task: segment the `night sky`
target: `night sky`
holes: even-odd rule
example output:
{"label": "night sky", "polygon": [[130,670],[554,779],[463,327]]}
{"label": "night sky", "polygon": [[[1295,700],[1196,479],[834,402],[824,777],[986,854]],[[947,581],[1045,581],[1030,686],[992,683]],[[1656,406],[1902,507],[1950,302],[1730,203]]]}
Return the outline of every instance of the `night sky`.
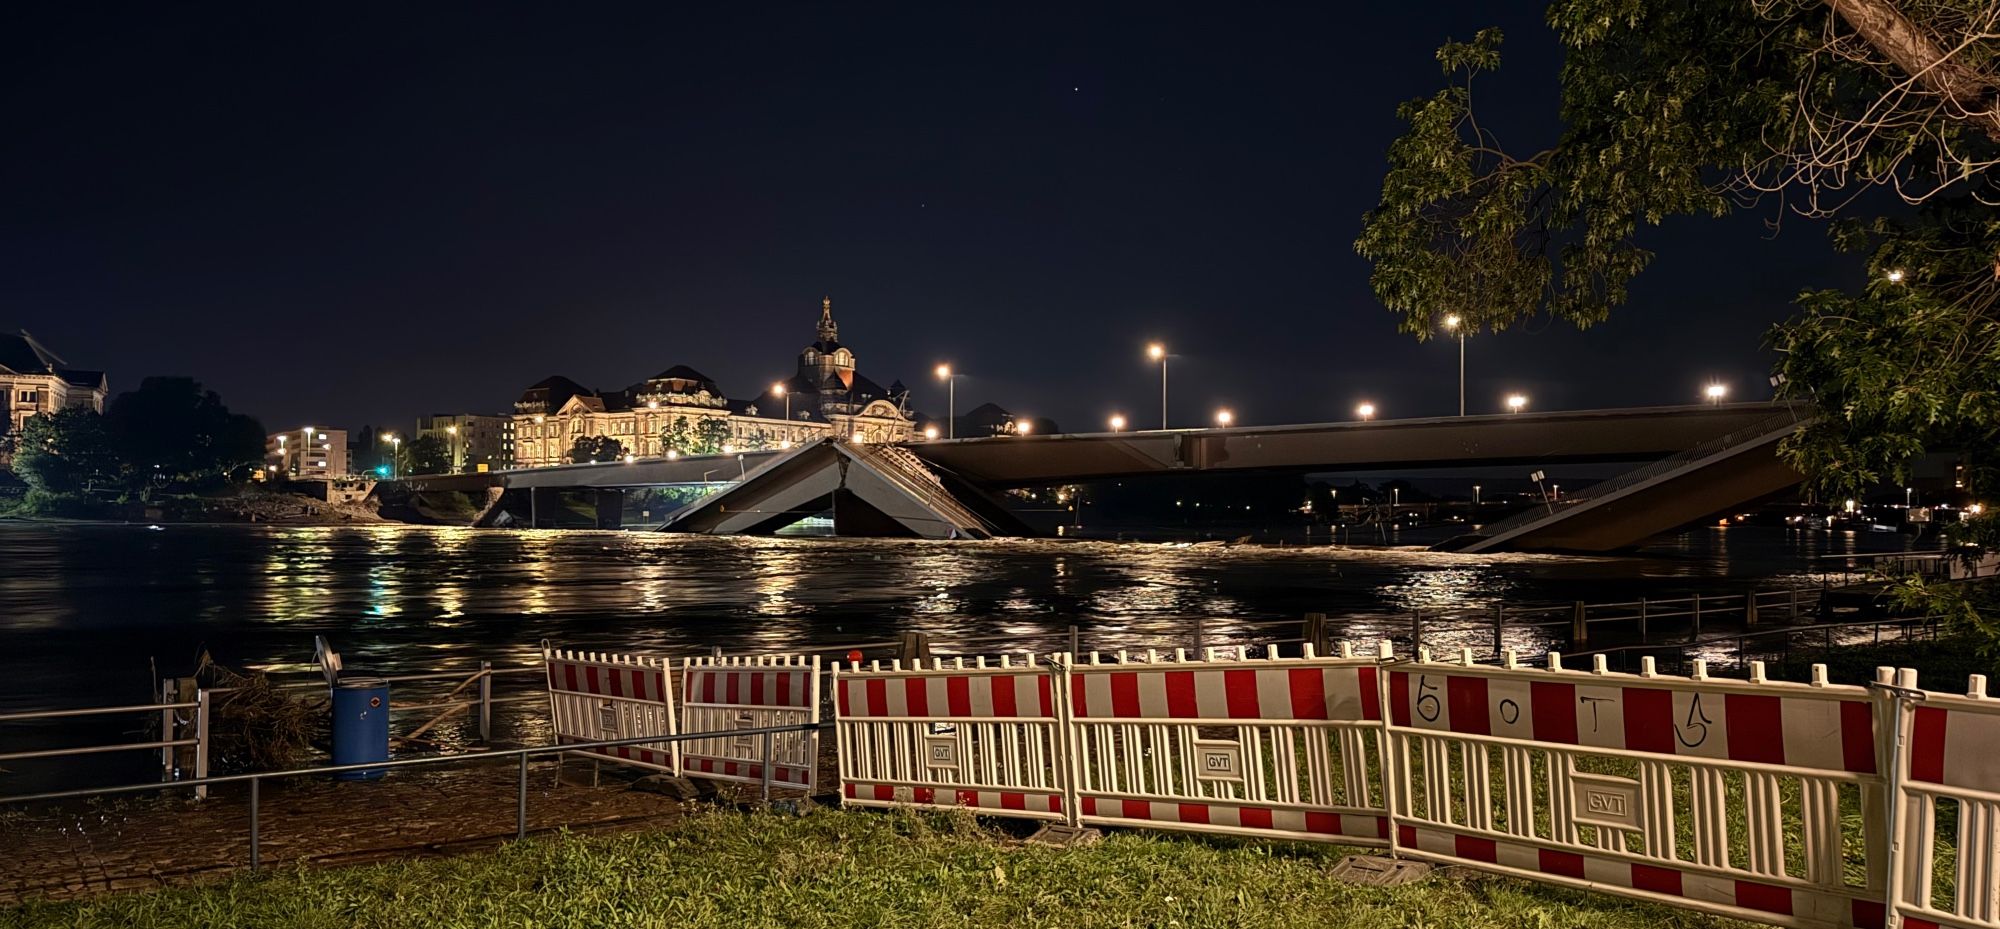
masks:
{"label": "night sky", "polygon": [[[1480,87],[1482,118],[1512,148],[1532,152],[1555,137],[1557,52],[1538,5],[1456,1],[1254,10],[1240,5],[1001,8],[712,5],[149,5],[15,4],[0,17],[0,329],[27,328],[76,366],[108,369],[115,392],[150,374],[192,374],[271,427],[409,425],[423,412],[507,412],[524,386],[555,372],[610,390],[684,362],[744,398],[791,371],[826,295],[865,375],[912,384],[919,408],[941,415],[945,393],[928,372],[941,360],[961,369],[959,411],[987,400],[1085,432],[1119,409],[1143,426],[1157,422],[1157,370],[1142,355],[1150,338],[1170,344],[1176,424],[1193,424],[1228,404],[1245,424],[1343,419],[1366,397],[1388,418],[1455,411],[1455,344],[1413,342],[1374,299],[1351,243],[1378,193],[1397,103],[1438,89],[1435,46],[1492,24],[1508,30],[1507,67]],[[1711,377],[1753,400],[1769,396],[1762,336],[1802,287],[1851,282],[1857,271],[1802,220],[1767,241],[1766,211],[1724,222],[1679,221],[1645,238],[1660,254],[1623,313],[1585,334],[1551,322],[1471,341],[1469,403],[1476,413],[1521,389],[1542,409],[1692,402]]]}

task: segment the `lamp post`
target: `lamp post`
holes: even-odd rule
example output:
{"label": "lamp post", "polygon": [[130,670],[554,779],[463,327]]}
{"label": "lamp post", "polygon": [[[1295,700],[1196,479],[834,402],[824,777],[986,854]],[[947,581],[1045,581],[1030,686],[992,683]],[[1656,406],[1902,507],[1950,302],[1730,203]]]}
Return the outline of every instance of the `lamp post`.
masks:
{"label": "lamp post", "polygon": [[1215,418],[1217,425],[1221,427],[1227,427],[1232,425],[1234,420],[1233,412],[1226,408],[1217,411]]}
{"label": "lamp post", "polygon": [[1109,426],[1112,432],[1117,432],[1122,431],[1125,427],[1127,423],[1126,418],[1121,414],[1113,414],[1109,419]]}
{"label": "lamp post", "polygon": [[1528,403],[1528,396],[1521,394],[1514,394],[1507,397],[1506,404],[1510,412],[1518,414]]}
{"label": "lamp post", "polygon": [[1161,429],[1165,431],[1168,427],[1168,386],[1167,351],[1162,343],[1153,343],[1148,346],[1148,356],[1160,363],[1161,377]]}
{"label": "lamp post", "polygon": [[463,470],[463,463],[459,438],[459,427],[455,424],[447,425],[447,433],[451,437],[452,453],[452,472],[456,473]]}
{"label": "lamp post", "polygon": [[772,391],[776,394],[784,398],[785,406],[785,419],[787,423],[787,428],[784,433],[785,441],[789,441],[792,432],[791,397],[782,381],[773,384]]}
{"label": "lamp post", "polygon": [[381,440],[392,445],[391,470],[392,479],[400,476],[400,448],[401,438],[392,433],[386,433],[382,435]]}
{"label": "lamp post", "polygon": [[1481,485],[1474,484],[1472,488],[1473,492],[1473,507],[1475,511],[1479,508],[1480,504]]}
{"label": "lamp post", "polygon": [[1377,410],[1371,402],[1364,402],[1356,407],[1356,414],[1364,421],[1371,420]]}
{"label": "lamp post", "polygon": [[1712,405],[1718,405],[1729,391],[1726,385],[1719,383],[1711,383],[1704,389],[1704,395]]}
{"label": "lamp post", "polygon": [[288,436],[281,434],[277,437],[280,445],[280,464],[288,473],[292,473],[290,467],[290,460],[287,445]]}
{"label": "lamp post", "polygon": [[955,440],[955,381],[958,376],[948,364],[939,364],[936,369],[936,374],[939,379],[945,381],[948,387],[948,410],[947,437]]}
{"label": "lamp post", "polygon": [[1462,318],[1457,314],[1450,314],[1443,320],[1445,329],[1456,334],[1459,346],[1459,416],[1463,417],[1466,413],[1465,402],[1465,336],[1462,326]]}

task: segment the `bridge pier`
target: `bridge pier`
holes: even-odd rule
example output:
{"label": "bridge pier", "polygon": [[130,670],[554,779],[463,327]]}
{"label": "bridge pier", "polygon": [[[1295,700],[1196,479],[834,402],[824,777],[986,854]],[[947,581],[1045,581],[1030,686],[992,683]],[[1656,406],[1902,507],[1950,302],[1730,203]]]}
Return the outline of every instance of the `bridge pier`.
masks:
{"label": "bridge pier", "polygon": [[624,490],[615,489],[600,489],[595,492],[595,507],[596,527],[600,529],[621,529],[624,498]]}
{"label": "bridge pier", "polygon": [[535,487],[529,489],[530,505],[530,517],[529,524],[531,528],[552,528],[557,525],[561,509],[560,490],[552,487]]}

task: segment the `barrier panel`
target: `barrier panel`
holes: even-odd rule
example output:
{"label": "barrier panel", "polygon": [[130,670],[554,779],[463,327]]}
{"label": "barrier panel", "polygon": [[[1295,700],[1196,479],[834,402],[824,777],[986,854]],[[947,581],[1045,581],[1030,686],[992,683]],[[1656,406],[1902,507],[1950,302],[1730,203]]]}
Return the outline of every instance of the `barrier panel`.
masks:
{"label": "barrier panel", "polygon": [[[1965,695],[1916,691],[1916,672],[1904,670],[1889,689],[1897,696],[1895,725],[1900,749],[1894,773],[1897,777],[1893,815],[1901,841],[1893,862],[1896,911],[1907,929],[1939,929],[1943,927],[2000,927],[2000,872],[1996,872],[1994,846],[2000,827],[2000,702],[1987,697],[1985,676],[1973,675]],[[1892,684],[1885,674],[1880,683]]]}
{"label": "barrier panel", "polygon": [[1388,845],[1387,809],[1381,788],[1381,723],[1376,659],[1355,657],[1344,643],[1339,657],[1318,658],[1308,643],[1305,657],[1248,660],[1242,648],[1210,649],[1196,662],[1183,652],[1118,653],[1116,664],[1102,663],[1098,654],[1066,669],[1069,730],[1081,822],[1372,845]]}
{"label": "barrier panel", "polygon": [[[788,726],[820,722],[819,657],[790,656],[706,657],[684,659],[681,668],[682,704],[681,732],[692,734]],[[684,742],[680,754],[681,770],[686,776],[758,783],[764,778],[765,737],[726,735]],[[816,783],[819,743],[817,730],[770,735],[771,782],[810,788]]]}
{"label": "barrier panel", "polygon": [[1878,756],[1876,697],[1866,688],[1828,685],[1818,667],[1812,685],[1764,681],[1758,664],[1749,682],[1707,679],[1700,661],[1689,678],[1625,674],[1561,670],[1557,655],[1545,672],[1515,666],[1510,654],[1503,667],[1474,666],[1468,652],[1455,664],[1420,660],[1388,670],[1387,691],[1391,805],[1397,853],[1537,880],[1602,890],[1760,922],[1811,927],[1881,927],[1885,918],[1882,797],[1886,785]]}
{"label": "barrier panel", "polygon": [[[652,735],[672,736],[677,732],[668,663],[663,659],[647,656],[575,652],[550,648],[545,644],[543,649],[554,732],[558,742],[610,741]],[[598,759],[616,761],[679,775],[680,746],[674,742],[656,747],[644,744],[587,750],[575,753]]]}
{"label": "barrier panel", "polygon": [[1020,817],[1066,821],[1074,807],[1063,802],[1069,792],[1061,723],[1058,713],[1058,668],[1029,656],[1020,664],[1005,656],[992,666],[982,657],[973,661],[933,659],[928,668],[916,661],[906,670],[900,661],[835,669],[838,758],[844,804],[883,807],[902,805],[973,809]]}

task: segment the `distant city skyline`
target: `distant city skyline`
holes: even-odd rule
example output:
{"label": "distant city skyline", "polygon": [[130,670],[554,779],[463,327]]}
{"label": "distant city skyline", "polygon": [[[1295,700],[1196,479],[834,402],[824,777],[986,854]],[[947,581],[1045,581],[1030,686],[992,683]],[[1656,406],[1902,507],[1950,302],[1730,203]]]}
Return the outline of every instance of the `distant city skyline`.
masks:
{"label": "distant city skyline", "polygon": [[[951,363],[961,411],[987,401],[1084,431],[1123,413],[1135,429],[1157,424],[1157,372],[1144,347],[1171,346],[1175,425],[1205,425],[1224,406],[1243,424],[1347,419],[1367,399],[1383,420],[1456,411],[1456,344],[1416,343],[1374,299],[1351,243],[1378,193],[1398,103],[1439,89],[1435,45],[1492,24],[1508,28],[1507,64],[1482,93],[1513,144],[1553,135],[1556,49],[1535,9],[1457,2],[1418,7],[1275,11],[1225,28],[1174,9],[1137,21],[1111,10],[1066,9],[1059,20],[933,8],[885,24],[832,10],[629,9],[580,18],[541,8],[494,9],[472,29],[453,11],[249,9],[222,23],[144,7],[109,20],[85,9],[35,8],[1,42],[14,77],[0,91],[15,120],[0,149],[8,183],[0,230],[0,330],[26,328],[124,390],[150,374],[192,375],[270,427],[396,425],[436,412],[503,412],[522,386],[553,371],[612,390],[672,364],[693,364],[735,396],[785,376],[799,308],[830,294],[878,381],[903,380],[917,410],[942,416],[947,392],[929,372]],[[1553,322],[1468,340],[1467,411],[1494,411],[1515,391],[1545,409],[1693,402],[1716,380],[1745,400],[1769,396],[1762,336],[1802,287],[1847,284],[1859,271],[1831,253],[1818,225],[1793,219],[1769,242],[1766,210],[1721,222],[1675,221],[1645,237],[1659,257],[1619,317],[1586,333]],[[1335,32],[1371,38],[1335,56],[1323,44]]]}

